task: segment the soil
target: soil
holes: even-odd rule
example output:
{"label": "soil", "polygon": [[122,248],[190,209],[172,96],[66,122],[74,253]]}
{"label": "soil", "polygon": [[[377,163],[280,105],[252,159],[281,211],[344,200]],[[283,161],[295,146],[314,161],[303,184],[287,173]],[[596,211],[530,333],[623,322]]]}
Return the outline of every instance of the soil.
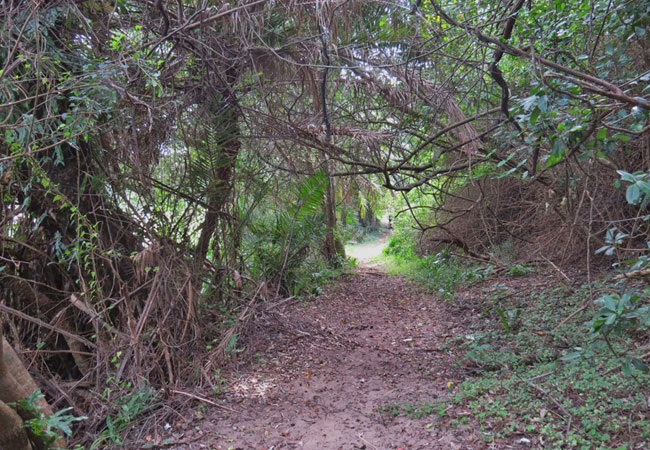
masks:
{"label": "soil", "polygon": [[[169,434],[180,438],[172,448],[185,449],[414,449],[478,449],[487,447],[470,422],[452,427],[444,410],[456,384],[463,380],[464,375],[444,345],[445,340],[462,330],[457,313],[403,277],[388,275],[373,267],[364,267],[332,284],[326,293],[310,301],[286,305],[276,320],[270,320],[253,334],[262,338],[252,344],[259,349],[247,363],[220,371],[223,381],[219,399],[212,405],[194,409],[193,415],[168,428]],[[431,405],[437,402],[443,410],[432,414],[390,414],[391,407],[405,408],[409,405]],[[463,312],[464,320],[472,320],[472,310]],[[291,326],[276,326],[280,322]]]}

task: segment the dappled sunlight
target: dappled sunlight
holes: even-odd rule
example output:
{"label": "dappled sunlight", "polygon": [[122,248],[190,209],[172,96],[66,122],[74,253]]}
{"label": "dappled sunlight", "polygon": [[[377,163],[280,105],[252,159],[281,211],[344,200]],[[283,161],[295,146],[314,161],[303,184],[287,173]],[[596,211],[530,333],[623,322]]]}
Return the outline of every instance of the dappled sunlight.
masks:
{"label": "dappled sunlight", "polygon": [[244,398],[248,399],[253,398],[266,398],[271,391],[278,385],[271,380],[262,378],[255,376],[246,376],[233,385],[232,389],[236,396],[240,398]]}

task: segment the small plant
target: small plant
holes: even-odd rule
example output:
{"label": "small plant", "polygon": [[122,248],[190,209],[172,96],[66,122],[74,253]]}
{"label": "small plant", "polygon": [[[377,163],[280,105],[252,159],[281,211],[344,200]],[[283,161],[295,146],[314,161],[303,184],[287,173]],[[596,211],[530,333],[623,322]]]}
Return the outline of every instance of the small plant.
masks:
{"label": "small plant", "polygon": [[522,264],[514,264],[509,266],[506,270],[506,274],[513,276],[524,276],[536,272],[535,267],[530,266]]}
{"label": "small plant", "polygon": [[518,308],[506,310],[499,306],[492,306],[485,311],[486,314],[493,309],[498,315],[500,319],[502,325],[506,333],[510,333],[517,327],[520,317],[521,313],[521,309]]}
{"label": "small plant", "polygon": [[424,402],[414,403],[410,402],[398,403],[392,403],[378,408],[378,413],[395,417],[402,415],[414,418],[422,418],[431,415],[436,415],[440,417],[445,416],[448,404],[434,401],[426,401]]}
{"label": "small plant", "polygon": [[617,228],[614,227],[607,230],[605,237],[605,245],[596,250],[595,254],[603,253],[607,256],[611,256],[615,254],[617,248],[623,244],[625,238],[629,237],[629,235],[625,233],[619,232]]}
{"label": "small plant", "polygon": [[228,340],[224,350],[227,356],[231,356],[240,353],[244,352],[245,347],[238,348],[238,337],[237,333],[232,333]]}
{"label": "small plant", "polygon": [[216,369],[214,379],[215,377],[215,383],[212,388],[214,394],[217,395],[221,395],[223,392],[223,386],[226,384],[227,380],[221,373],[221,369]]}
{"label": "small plant", "polygon": [[261,353],[257,353],[253,356],[256,358],[257,362],[260,366],[265,366],[267,363],[267,361]]}
{"label": "small plant", "polygon": [[404,275],[426,286],[442,298],[448,299],[452,298],[456,286],[463,283],[488,276],[490,272],[489,266],[480,266],[467,264],[445,251],[422,256],[418,255],[416,251],[415,237],[412,233],[399,230],[394,233],[384,251],[384,255],[388,257],[388,269],[389,273]]}
{"label": "small plant", "polygon": [[634,369],[644,372],[650,371],[647,364],[641,359],[619,354],[613,347],[610,340],[610,334],[620,335],[626,331],[646,329],[650,328],[650,306],[641,304],[642,297],[638,292],[627,290],[619,294],[607,294],[597,299],[594,303],[601,307],[591,322],[591,331],[593,335],[604,340],[614,356],[623,356],[622,371],[627,376],[631,376]]}
{"label": "small plant", "polygon": [[37,438],[49,448],[55,441],[61,438],[61,435],[71,436],[72,432],[71,425],[75,422],[86,420],[86,416],[77,417],[68,413],[72,408],[64,408],[51,415],[44,415],[38,402],[44,396],[38,388],[26,398],[19,401],[14,404],[19,410],[24,412],[33,419],[24,421],[24,426],[29,430],[31,434]]}
{"label": "small plant", "polygon": [[[472,413],[469,419],[478,421],[480,431],[496,439],[511,439],[524,434],[536,449],[543,442],[545,448],[578,448],[588,450],[607,448],[633,448],[632,442],[642,447],[648,445],[650,424],[645,411],[647,393],[639,386],[648,386],[650,374],[637,369],[629,348],[644,321],[635,310],[646,305],[647,293],[621,291],[617,294],[607,294],[599,303],[600,309],[596,316],[587,309],[579,309],[589,297],[589,285],[579,287],[559,286],[523,292],[501,286],[485,288],[486,293],[492,293],[501,313],[493,305],[491,314],[481,315],[489,324],[475,322],[475,331],[458,337],[449,342],[450,348],[464,348],[466,353],[458,361],[459,366],[471,369],[474,375],[458,384],[453,402]],[[610,333],[608,338],[619,357],[613,359],[604,338],[597,333],[591,336],[599,338],[590,344],[586,324],[593,329],[593,324]],[[638,383],[630,383],[628,378],[611,372],[620,366],[634,376]],[[452,424],[460,424],[464,417],[456,417],[455,408],[447,410]],[[511,326],[515,317],[519,332],[502,332],[501,327]],[[573,320],[565,321],[568,316],[577,310]],[[567,346],[579,350],[565,353]],[[596,283],[591,290],[605,287]]]}
{"label": "small plant", "polygon": [[[626,331],[630,335],[650,329],[650,307],[647,303],[650,287],[646,283],[643,293],[625,286],[619,293],[603,295],[593,302],[600,308],[590,323],[592,336],[599,340],[603,340],[613,355],[620,361],[623,374],[627,376],[633,376],[633,369],[646,373],[650,370],[645,362],[639,358],[632,357],[628,354],[628,350],[617,351],[612,344],[611,335],[622,336]],[[639,206],[640,210],[645,210],[650,203],[650,173],[640,172],[630,173],[618,170],[621,180],[628,183],[626,187],[626,201],[631,205]],[[605,237],[605,245],[598,249],[595,253],[603,253],[608,256],[618,255],[618,249],[629,235],[620,231],[615,227],[608,230]],[[612,265],[620,268],[623,263],[629,267],[630,273],[639,272],[645,272],[650,260],[650,256],[646,253],[627,261],[620,262],[620,259]],[[650,241],[645,244],[650,250]]]}
{"label": "small plant", "polygon": [[92,450],[106,448],[106,441],[113,445],[123,445],[122,436],[125,432],[141,414],[151,409],[156,398],[156,394],[153,388],[142,385],[134,389],[130,383],[125,383],[119,387],[127,392],[114,399],[110,398],[113,391],[111,388],[107,388],[104,393],[105,400],[115,405],[114,414],[109,415],[106,419],[106,428],[93,443],[90,448]]}

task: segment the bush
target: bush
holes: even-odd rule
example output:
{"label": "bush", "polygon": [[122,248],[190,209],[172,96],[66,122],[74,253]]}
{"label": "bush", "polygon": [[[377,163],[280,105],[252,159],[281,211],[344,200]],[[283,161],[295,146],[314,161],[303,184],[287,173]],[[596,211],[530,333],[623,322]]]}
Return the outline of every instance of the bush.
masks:
{"label": "bush", "polygon": [[417,253],[417,241],[414,233],[408,230],[398,229],[393,235],[383,253],[389,257],[389,272],[404,275],[422,284],[442,297],[448,298],[452,296],[457,285],[475,279],[484,277],[489,271],[489,267],[483,267],[463,261],[445,251],[422,256]]}

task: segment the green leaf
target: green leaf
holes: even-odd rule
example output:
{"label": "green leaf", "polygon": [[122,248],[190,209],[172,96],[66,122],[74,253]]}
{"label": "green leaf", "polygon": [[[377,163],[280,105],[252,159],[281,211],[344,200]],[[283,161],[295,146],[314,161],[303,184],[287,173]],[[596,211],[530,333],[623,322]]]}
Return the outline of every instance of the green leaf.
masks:
{"label": "green leaf", "polygon": [[631,138],[629,135],[621,133],[617,133],[612,136],[613,139],[619,140],[623,142],[627,142],[631,140]]}
{"label": "green leaf", "polygon": [[643,193],[647,195],[650,195],[650,182],[644,181],[638,181],[636,184]]}
{"label": "green leaf", "polygon": [[541,112],[539,107],[535,107],[530,116],[530,123],[534,125],[537,121]]}
{"label": "green leaf", "polygon": [[621,368],[623,374],[628,377],[631,375],[632,371],[632,366],[630,362],[629,358],[626,358],[624,362],[622,363]]}
{"label": "green leaf", "polygon": [[535,95],[528,97],[521,100],[520,102],[525,111],[530,111],[534,105],[536,105],[538,97]]}
{"label": "green leaf", "polygon": [[641,192],[637,184],[633,184],[629,186],[628,187],[626,191],[626,199],[628,203],[633,204],[637,204],[640,198],[640,194]]}
{"label": "green leaf", "polygon": [[630,182],[635,182],[637,181],[636,177],[628,172],[620,170],[617,170],[617,172],[621,177],[622,180]]}
{"label": "green leaf", "polygon": [[566,361],[570,361],[578,359],[582,356],[582,352],[578,351],[573,351],[575,352],[569,352],[560,358],[561,360]]}
{"label": "green leaf", "polygon": [[566,148],[564,143],[561,138],[557,138],[553,141],[551,154],[547,162],[547,166],[550,166],[562,160],[564,156],[565,150]]}
{"label": "green leaf", "polygon": [[289,209],[289,213],[299,218],[309,215],[315,214],[321,210],[322,205],[329,180],[327,174],[323,171],[319,171],[303,180],[293,191],[296,198],[296,203]]}
{"label": "green leaf", "polygon": [[634,367],[635,368],[640,371],[644,373],[649,373],[650,369],[646,363],[642,360],[638,358],[631,358],[631,362]]}

